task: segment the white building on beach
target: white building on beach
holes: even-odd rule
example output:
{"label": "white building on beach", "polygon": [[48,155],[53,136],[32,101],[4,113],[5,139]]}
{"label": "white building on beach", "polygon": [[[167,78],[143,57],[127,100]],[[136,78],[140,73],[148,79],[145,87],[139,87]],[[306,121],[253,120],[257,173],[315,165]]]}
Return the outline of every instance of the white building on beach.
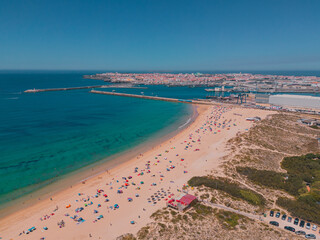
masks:
{"label": "white building on beach", "polygon": [[299,95],[291,95],[285,94],[283,95],[270,95],[269,99],[269,103],[273,105],[283,106],[290,107],[295,107],[300,108],[298,107],[305,108],[316,109],[320,109],[320,97],[311,96]]}

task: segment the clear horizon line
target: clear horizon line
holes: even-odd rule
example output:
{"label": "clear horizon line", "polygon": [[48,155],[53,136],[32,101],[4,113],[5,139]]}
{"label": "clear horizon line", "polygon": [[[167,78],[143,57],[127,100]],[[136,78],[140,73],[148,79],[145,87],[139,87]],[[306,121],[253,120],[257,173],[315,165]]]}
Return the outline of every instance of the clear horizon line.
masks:
{"label": "clear horizon line", "polygon": [[221,72],[226,71],[231,72],[229,71],[237,72],[241,72],[252,71],[256,72],[261,71],[272,71],[287,72],[302,71],[311,72],[316,71],[320,71],[320,68],[319,70],[315,69],[310,70],[309,68],[308,70],[302,69],[289,70],[281,69],[283,70],[265,69],[261,69],[257,70],[251,69],[245,69],[241,70],[237,69],[229,69],[209,70],[134,70],[130,69],[126,70],[114,69],[115,70],[97,69],[0,69],[0,71],[92,71],[119,72],[168,72],[217,72]]}

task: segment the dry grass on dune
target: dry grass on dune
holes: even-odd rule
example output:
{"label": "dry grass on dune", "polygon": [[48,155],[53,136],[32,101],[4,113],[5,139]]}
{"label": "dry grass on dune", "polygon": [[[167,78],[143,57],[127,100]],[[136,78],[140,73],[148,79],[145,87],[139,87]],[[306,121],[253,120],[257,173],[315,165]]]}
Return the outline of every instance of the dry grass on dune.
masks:
{"label": "dry grass on dune", "polygon": [[286,156],[300,155],[320,151],[317,136],[320,136],[320,130],[313,129],[298,123],[299,115],[289,114],[275,114],[260,122],[248,132],[239,135],[228,142],[228,146],[231,151],[228,157],[230,161],[226,161],[226,165],[230,174],[230,166],[233,170],[234,163],[241,166],[250,166],[259,169],[281,171],[280,164],[281,160]]}
{"label": "dry grass on dune", "polygon": [[162,209],[153,214],[154,221],[141,229],[136,236],[129,234],[124,235],[119,237],[118,240],[123,240],[158,239],[165,240],[188,239],[186,240],[197,239],[207,240],[216,239],[228,240],[233,239],[283,239],[292,239],[292,235],[289,233],[284,233],[279,231],[271,226],[263,223],[259,223],[240,215],[226,211],[216,209],[199,204],[198,205],[184,213],[177,212],[169,209]]}
{"label": "dry grass on dune", "polygon": [[[249,167],[262,170],[267,170],[279,172],[283,172],[280,163],[284,157],[298,155],[320,151],[317,139],[320,135],[320,130],[315,129],[299,124],[297,121],[301,116],[293,114],[274,114],[259,122],[247,132],[238,135],[228,141],[227,148],[227,154],[223,159],[223,168],[226,181],[231,181],[238,184],[241,188],[250,189],[263,196],[266,200],[264,206],[256,206],[251,204],[243,199],[235,197],[219,189],[213,189],[202,185],[194,188],[195,194],[201,199],[249,213],[260,212],[266,209],[272,208],[276,197],[290,197],[287,193],[278,190],[270,189],[255,184],[249,181],[242,175],[237,172],[236,167]],[[128,234],[119,237],[118,240],[150,239],[224,239],[304,239],[261,222],[254,221],[244,216],[222,210],[204,206],[199,203],[195,207],[190,209],[183,213],[168,209],[163,209],[159,210],[152,215],[153,222],[142,228],[136,235]]]}

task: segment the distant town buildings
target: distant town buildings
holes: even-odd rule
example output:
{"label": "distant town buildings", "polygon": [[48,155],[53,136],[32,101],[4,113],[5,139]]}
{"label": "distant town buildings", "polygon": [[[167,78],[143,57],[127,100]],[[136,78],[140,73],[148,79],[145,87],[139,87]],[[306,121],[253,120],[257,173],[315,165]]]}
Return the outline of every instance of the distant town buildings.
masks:
{"label": "distant town buildings", "polygon": [[221,91],[226,91],[228,90],[222,87],[232,87],[232,90],[227,91],[242,92],[277,93],[282,92],[282,93],[295,92],[303,93],[320,92],[320,77],[312,76],[291,76],[269,75],[242,73],[214,74],[188,73],[180,73],[176,74],[172,73],[116,73],[105,73],[85,76],[86,78],[99,79],[108,82],[119,83],[117,82],[144,85],[157,85],[180,86],[215,86],[214,90]]}
{"label": "distant town buildings", "polygon": [[[227,102],[234,104],[241,104],[246,107],[256,107],[264,109],[282,110],[286,111],[301,112],[315,114],[320,114],[320,97],[301,95],[304,94],[320,94],[320,77],[312,76],[294,76],[268,75],[244,73],[211,74],[193,73],[120,73],[115,72],[111,73],[106,73],[83,76],[86,78],[103,80],[104,82],[130,84],[131,86],[138,85],[156,85],[177,86],[186,86],[193,87],[202,86],[209,87],[204,90],[208,92],[207,101]],[[216,92],[231,92],[228,96],[221,95],[218,96],[214,94]]]}

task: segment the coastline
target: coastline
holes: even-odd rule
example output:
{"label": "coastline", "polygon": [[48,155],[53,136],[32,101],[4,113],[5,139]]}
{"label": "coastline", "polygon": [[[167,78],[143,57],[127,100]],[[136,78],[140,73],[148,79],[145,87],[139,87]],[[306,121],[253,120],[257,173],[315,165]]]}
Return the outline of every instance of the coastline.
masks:
{"label": "coastline", "polygon": [[[212,174],[223,174],[220,165],[223,161],[222,157],[226,154],[226,145],[228,140],[235,136],[239,132],[246,131],[255,124],[246,120],[247,117],[254,116],[266,117],[270,112],[262,110],[238,108],[240,107],[227,108],[219,106],[199,106],[197,110],[199,114],[194,121],[176,135],[146,152],[110,170],[85,181],[85,184],[79,183],[52,196],[52,200],[46,199],[32,206],[22,210],[0,220],[0,229],[3,239],[18,237],[22,231],[34,226],[38,229],[28,235],[23,235],[23,239],[38,239],[42,237],[46,239],[88,239],[91,235],[96,239],[114,239],[124,233],[134,233],[151,221],[150,217],[156,210],[165,207],[165,198],[155,204],[147,200],[154,192],[169,191],[175,195],[179,195],[184,184],[193,176]],[[85,223],[76,223],[65,214],[77,214],[85,219]],[[104,197],[97,195],[97,189],[103,189],[110,200],[106,201]],[[105,217],[101,220],[97,220],[93,210],[97,209]],[[128,187],[124,187],[124,177],[133,176]],[[62,219],[66,222],[66,227],[58,228],[56,223]],[[93,206],[85,206],[84,197],[93,202]],[[142,175],[132,172],[136,167],[141,171],[146,173]],[[75,213],[75,209],[85,207],[83,212]],[[123,194],[118,194],[116,189],[123,189]],[[149,161],[151,172],[145,168]],[[128,202],[127,197],[132,197],[134,201]],[[116,209],[111,206],[119,204],[120,208]],[[173,169],[168,171],[168,167],[175,165]],[[213,121],[218,123],[213,127]],[[48,227],[48,232],[42,229]],[[59,205],[59,211],[56,210]]]}
{"label": "coastline", "polygon": [[178,126],[176,130],[170,132],[169,130],[176,125],[181,124],[178,120],[171,125],[159,130],[143,142],[135,146],[123,151],[102,159],[89,165],[64,175],[60,176],[55,179],[48,180],[49,183],[43,183],[44,186],[41,187],[37,190],[3,204],[0,207],[0,221],[5,218],[19,211],[39,203],[69,188],[98,176],[129,161],[137,156],[141,153],[147,152],[162,143],[164,143],[178,134],[194,122],[198,115],[197,109],[198,107],[194,105],[189,105],[190,111],[190,115],[186,116],[186,118],[182,119],[184,123]]}

